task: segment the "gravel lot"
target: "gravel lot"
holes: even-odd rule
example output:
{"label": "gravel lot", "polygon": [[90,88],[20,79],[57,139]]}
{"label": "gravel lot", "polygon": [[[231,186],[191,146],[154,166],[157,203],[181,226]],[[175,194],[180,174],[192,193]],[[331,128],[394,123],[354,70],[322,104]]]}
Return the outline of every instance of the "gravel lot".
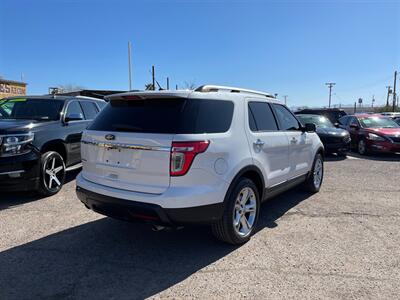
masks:
{"label": "gravel lot", "polygon": [[64,190],[54,197],[38,199],[28,194],[0,194],[0,299],[137,299],[150,297],[159,298],[262,298],[277,299],[281,298],[400,299],[400,155],[363,158],[353,156],[344,160],[333,157],[326,159],[324,184],[319,194],[310,195],[298,189],[284,194],[266,203],[262,209],[259,230],[249,243],[241,247],[227,246],[214,240],[208,228],[187,228],[177,231],[154,232],[147,226],[122,222],[103,217],[86,209],[75,196],[75,174],[70,174]]}

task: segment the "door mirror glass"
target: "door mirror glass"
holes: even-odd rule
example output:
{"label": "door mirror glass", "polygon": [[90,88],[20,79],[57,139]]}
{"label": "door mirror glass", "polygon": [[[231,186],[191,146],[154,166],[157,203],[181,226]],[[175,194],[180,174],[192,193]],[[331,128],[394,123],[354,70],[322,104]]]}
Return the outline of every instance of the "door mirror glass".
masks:
{"label": "door mirror glass", "polygon": [[80,121],[84,119],[82,114],[80,113],[77,114],[73,113],[71,114],[67,116],[66,115],[65,122],[76,121]]}
{"label": "door mirror glass", "polygon": [[316,130],[316,125],[313,123],[306,123],[304,126],[304,131],[307,132],[315,132]]}
{"label": "door mirror glass", "polygon": [[359,129],[359,126],[358,125],[353,123],[353,124],[348,125],[351,127],[349,128],[355,129],[357,129],[355,130]]}

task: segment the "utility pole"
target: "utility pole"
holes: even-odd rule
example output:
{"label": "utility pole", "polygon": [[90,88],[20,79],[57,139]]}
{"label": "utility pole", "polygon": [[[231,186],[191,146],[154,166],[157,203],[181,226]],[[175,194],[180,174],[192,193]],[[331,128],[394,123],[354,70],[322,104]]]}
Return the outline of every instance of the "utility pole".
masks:
{"label": "utility pole", "polygon": [[284,98],[284,102],[286,106],[287,104],[287,97],[289,96],[285,95],[283,96]]}
{"label": "utility pole", "polygon": [[167,90],[169,90],[169,77],[167,77]]}
{"label": "utility pole", "polygon": [[131,64],[131,42],[128,42],[128,62],[129,78],[129,91],[133,90],[132,89],[132,81]]}
{"label": "utility pole", "polygon": [[176,90],[178,90],[178,85],[176,83]]}
{"label": "utility pole", "polygon": [[153,64],[152,69],[152,82],[153,90],[155,90],[155,69]]}
{"label": "utility pole", "polygon": [[371,107],[372,109],[374,106],[375,99],[373,94],[372,98],[372,102]]}
{"label": "utility pole", "polygon": [[394,79],[393,94],[393,112],[395,112],[396,106],[396,87],[397,75],[397,71],[395,71],[394,75]]}
{"label": "utility pole", "polygon": [[330,109],[331,105],[331,99],[332,87],[337,83],[330,82],[325,84],[329,87],[329,106],[328,106]]}
{"label": "utility pole", "polygon": [[387,98],[386,107],[389,107],[389,96],[391,92],[391,86],[386,86],[387,90],[388,88],[387,94]]}

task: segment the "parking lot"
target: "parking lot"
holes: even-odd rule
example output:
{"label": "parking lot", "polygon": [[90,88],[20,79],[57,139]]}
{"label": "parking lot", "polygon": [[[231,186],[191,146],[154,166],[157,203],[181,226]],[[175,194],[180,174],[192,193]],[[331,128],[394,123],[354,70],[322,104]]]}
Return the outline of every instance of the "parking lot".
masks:
{"label": "parking lot", "polygon": [[388,299],[398,298],[400,294],[400,187],[399,183],[400,155],[362,158],[353,154],[347,159],[328,157],[325,166],[325,177],[321,192],[312,196],[298,189],[286,193],[266,203],[262,209],[259,230],[250,242],[240,247],[229,246],[214,240],[208,228],[186,228],[176,231],[153,232],[148,226],[122,222],[106,218],[86,209],[75,196],[75,173],[68,175],[68,182],[60,193],[52,197],[41,199],[29,194],[1,194],[0,207],[0,299],[27,299],[31,298],[54,299],[128,299],[152,297],[157,298],[235,298],[239,297],[258,298],[334,298],[349,299],[353,298]]}

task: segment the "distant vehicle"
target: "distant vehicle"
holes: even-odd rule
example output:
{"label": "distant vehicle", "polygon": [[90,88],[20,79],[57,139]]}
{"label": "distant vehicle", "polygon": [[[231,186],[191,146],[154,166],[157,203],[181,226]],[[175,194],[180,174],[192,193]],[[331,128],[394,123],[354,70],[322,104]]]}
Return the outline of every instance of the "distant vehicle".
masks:
{"label": "distant vehicle", "polygon": [[62,188],[66,172],[80,167],[81,160],[80,151],[80,142],[82,133],[97,114],[107,103],[102,100],[84,97],[46,96],[24,96],[0,99],[0,191],[15,191],[36,190],[46,196],[55,194]]}
{"label": "distant vehicle", "polygon": [[400,118],[400,112],[382,112],[384,113],[379,113],[382,115],[393,119],[398,118]]}
{"label": "distant vehicle", "polygon": [[326,108],[324,109],[302,109],[295,112],[296,116],[298,114],[307,114],[322,115],[326,117],[334,124],[338,123],[338,120],[342,117],[346,115],[347,115],[345,111],[341,109],[335,108]]}
{"label": "distant vehicle", "polygon": [[349,131],[351,138],[351,147],[357,149],[361,155],[365,155],[371,152],[400,152],[400,125],[390,118],[377,114],[373,115],[367,114],[360,114],[356,115],[349,115],[342,117],[339,121],[340,127]]}
{"label": "distant vehicle", "polygon": [[257,229],[257,222],[262,202],[300,183],[308,190],[314,193],[319,191],[323,178],[323,146],[315,131],[315,124],[301,125],[289,109],[280,103],[270,94],[236,88],[207,85],[191,91],[150,91],[112,95],[107,98],[111,101],[84,133],[82,139],[82,152],[83,168],[76,181],[78,198],[89,208],[104,215],[125,220],[139,220],[151,223],[159,230],[163,226],[172,227],[199,223],[211,225],[213,234],[220,240],[233,244],[244,244]]}
{"label": "distant vehicle", "polygon": [[296,115],[302,124],[313,123],[316,125],[316,131],[324,145],[325,152],[330,153],[336,153],[341,156],[345,156],[350,149],[350,144],[351,140],[349,132],[347,130],[340,128],[336,128],[327,117],[319,115],[307,114],[298,114]]}

